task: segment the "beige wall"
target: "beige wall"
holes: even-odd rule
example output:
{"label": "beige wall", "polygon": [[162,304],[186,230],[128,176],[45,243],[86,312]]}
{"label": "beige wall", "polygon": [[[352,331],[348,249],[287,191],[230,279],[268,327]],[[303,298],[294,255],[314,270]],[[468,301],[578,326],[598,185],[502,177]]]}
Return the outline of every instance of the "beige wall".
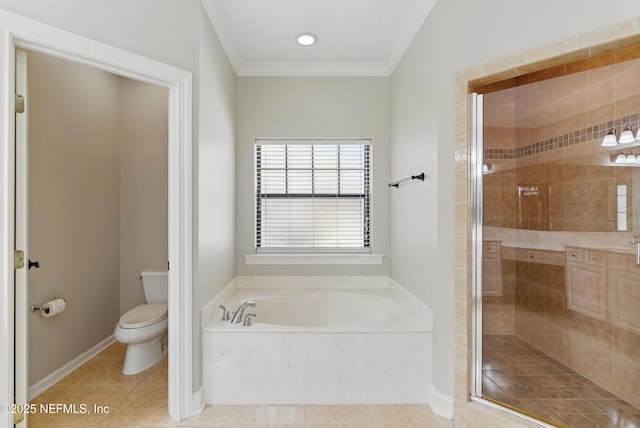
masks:
{"label": "beige wall", "polygon": [[168,124],[168,89],[146,84],[121,77],[120,92],[120,159],[121,165],[120,188],[120,310],[121,314],[145,301],[139,273],[145,268],[166,268],[168,257]]}
{"label": "beige wall", "polygon": [[29,304],[40,304],[57,296],[67,299],[66,312],[46,320],[37,314],[30,314],[29,351],[29,377],[32,385],[112,334],[120,314],[119,301],[120,206],[119,77],[78,65],[30,53],[28,57],[29,123],[29,235],[30,258],[40,261],[41,268],[29,271]]}
{"label": "beige wall", "polygon": [[[236,275],[387,275],[389,268],[389,233],[388,229],[389,175],[388,167],[390,120],[390,82],[389,78],[319,77],[295,77],[273,78],[244,77],[238,79],[237,104],[237,127],[236,186],[237,190],[236,209]],[[255,245],[254,156],[254,139],[259,138],[279,138],[372,138],[373,195],[372,200],[372,252],[385,255],[382,265],[352,266],[246,266],[243,255],[253,254]]]}
{"label": "beige wall", "polygon": [[145,301],[139,276],[143,267],[166,267],[167,256],[167,90],[116,76],[84,66],[34,53],[28,53],[29,86],[30,212],[29,226],[31,258],[41,261],[41,268],[30,270],[30,304],[38,304],[57,296],[67,299],[66,312],[45,320],[35,314],[30,317],[30,383],[35,383],[112,334],[121,313]]}
{"label": "beige wall", "polygon": [[201,367],[201,352],[200,311],[235,275],[234,266],[235,182],[235,109],[236,77],[207,16],[202,12],[200,19],[199,48],[200,52],[198,69],[200,77],[194,92],[199,107],[194,117],[198,143],[194,146],[194,161],[199,175],[194,184],[194,275],[192,319],[193,323],[194,363],[193,383],[195,388],[199,388],[202,382]]}

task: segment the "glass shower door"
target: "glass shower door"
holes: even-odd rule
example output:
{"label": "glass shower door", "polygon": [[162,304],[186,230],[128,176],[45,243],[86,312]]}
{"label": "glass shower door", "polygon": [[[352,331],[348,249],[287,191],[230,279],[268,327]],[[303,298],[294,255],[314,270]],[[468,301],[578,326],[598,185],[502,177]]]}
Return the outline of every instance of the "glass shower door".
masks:
{"label": "glass shower door", "polygon": [[[621,143],[619,137],[627,125],[636,134],[640,124],[640,57],[619,64],[593,60],[593,66],[568,65],[503,82],[471,96],[474,145],[471,155],[473,222],[474,339],[475,340],[472,397],[553,426],[580,427],[640,427],[640,266],[636,262],[635,243],[640,240],[640,139]],[[603,146],[602,141],[611,128],[616,130],[615,146]]]}

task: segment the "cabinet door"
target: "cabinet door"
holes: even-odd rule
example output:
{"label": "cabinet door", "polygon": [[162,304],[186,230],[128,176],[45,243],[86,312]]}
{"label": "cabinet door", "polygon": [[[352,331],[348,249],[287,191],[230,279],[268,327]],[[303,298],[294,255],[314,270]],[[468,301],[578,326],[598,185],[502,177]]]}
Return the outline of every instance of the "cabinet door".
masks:
{"label": "cabinet door", "polygon": [[568,309],[578,312],[603,321],[608,321],[609,317],[609,299],[607,287],[607,271],[606,267],[600,267],[577,263],[567,263],[567,305]]}
{"label": "cabinet door", "polygon": [[611,307],[612,316],[615,325],[640,334],[640,273],[611,270],[609,276],[610,285],[612,290]]}
{"label": "cabinet door", "polygon": [[499,253],[495,254],[483,254],[483,296],[502,296],[503,292],[502,270],[501,265],[501,258]]}

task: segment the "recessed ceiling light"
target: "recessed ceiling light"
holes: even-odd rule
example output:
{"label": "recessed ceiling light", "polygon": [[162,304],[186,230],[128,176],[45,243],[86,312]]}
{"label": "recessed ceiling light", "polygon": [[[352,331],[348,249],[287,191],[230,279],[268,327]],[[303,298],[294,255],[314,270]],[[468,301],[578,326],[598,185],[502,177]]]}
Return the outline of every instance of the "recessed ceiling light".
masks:
{"label": "recessed ceiling light", "polygon": [[312,45],[316,43],[318,38],[315,34],[309,33],[302,33],[296,36],[296,42],[301,45],[304,46],[308,46]]}

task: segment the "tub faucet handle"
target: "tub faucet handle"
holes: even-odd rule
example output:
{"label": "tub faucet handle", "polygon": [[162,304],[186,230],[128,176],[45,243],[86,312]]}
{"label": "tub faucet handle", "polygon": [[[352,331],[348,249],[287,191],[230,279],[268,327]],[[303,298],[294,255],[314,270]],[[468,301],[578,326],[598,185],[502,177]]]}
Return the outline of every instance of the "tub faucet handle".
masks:
{"label": "tub faucet handle", "polygon": [[222,321],[226,321],[230,320],[230,315],[229,311],[225,306],[221,305],[218,306],[223,310],[223,314],[221,319]]}
{"label": "tub faucet handle", "polygon": [[245,315],[243,323],[243,326],[252,326],[251,317],[259,317],[260,315],[256,313],[250,313]]}

